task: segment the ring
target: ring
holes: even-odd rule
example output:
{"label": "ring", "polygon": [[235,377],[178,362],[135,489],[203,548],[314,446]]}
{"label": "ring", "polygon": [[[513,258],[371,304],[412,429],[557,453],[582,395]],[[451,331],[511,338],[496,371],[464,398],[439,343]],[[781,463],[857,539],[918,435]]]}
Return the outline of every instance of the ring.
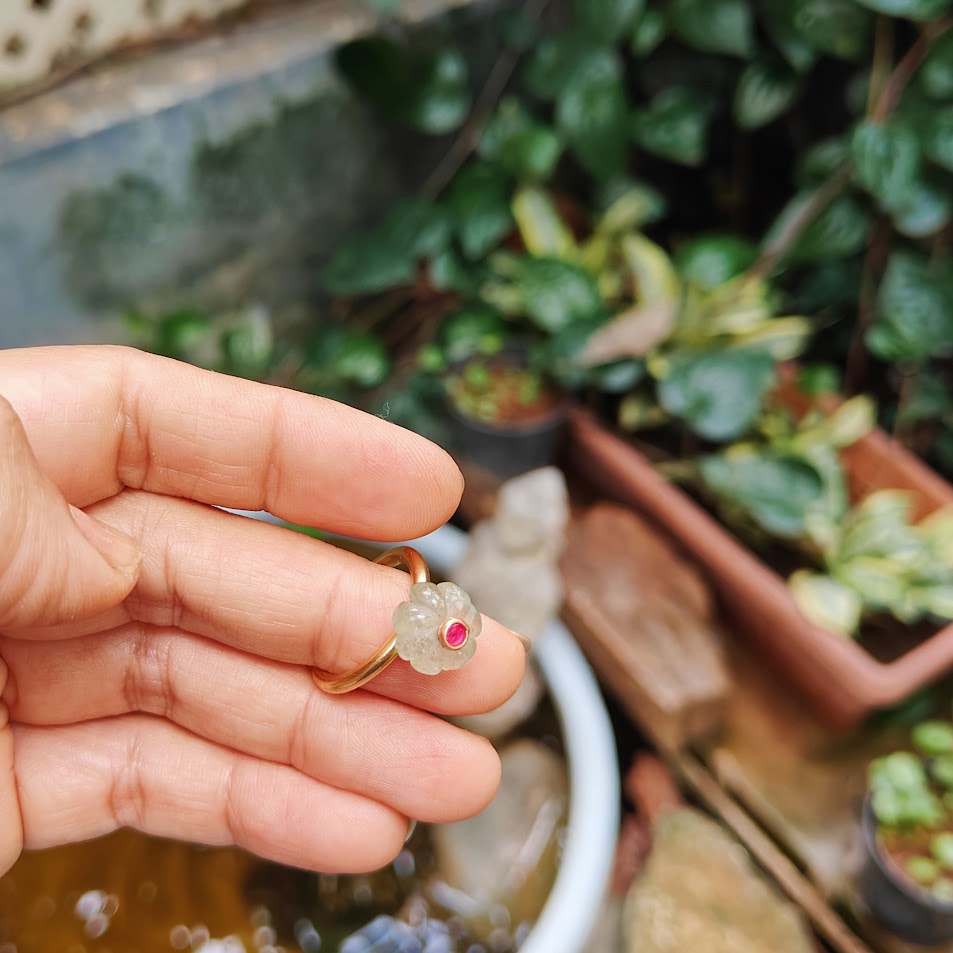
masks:
{"label": "ring", "polygon": [[406,569],[413,580],[408,599],[397,606],[392,617],[394,632],[370,659],[351,671],[340,675],[334,675],[317,668],[311,669],[313,679],[318,688],[327,693],[342,694],[361,687],[383,671],[398,657],[408,661],[417,672],[432,675],[462,667],[473,657],[482,624],[482,618],[465,591],[452,582],[432,583],[427,563],[418,551],[410,547],[400,546],[385,552],[374,561],[383,565]]}

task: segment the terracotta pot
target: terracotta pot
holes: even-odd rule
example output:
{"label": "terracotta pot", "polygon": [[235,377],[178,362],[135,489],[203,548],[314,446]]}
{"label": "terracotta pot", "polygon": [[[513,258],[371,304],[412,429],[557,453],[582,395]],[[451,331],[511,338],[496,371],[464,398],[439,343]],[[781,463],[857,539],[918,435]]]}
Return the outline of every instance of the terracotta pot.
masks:
{"label": "terracotta pot", "polygon": [[[881,663],[856,642],[814,626],[799,611],[783,578],[759,559],[684,492],[661,476],[644,455],[585,411],[574,410],[569,423],[571,466],[604,494],[643,512],[668,531],[706,570],[734,621],[772,658],[786,677],[812,701],[818,713],[831,727],[850,727],[874,710],[895,704],[953,668],[953,624],[941,629],[893,662]],[[928,467],[881,431],[872,432],[843,453],[852,495],[856,500],[872,490],[890,488],[915,490],[917,519],[953,501],[953,488]]]}

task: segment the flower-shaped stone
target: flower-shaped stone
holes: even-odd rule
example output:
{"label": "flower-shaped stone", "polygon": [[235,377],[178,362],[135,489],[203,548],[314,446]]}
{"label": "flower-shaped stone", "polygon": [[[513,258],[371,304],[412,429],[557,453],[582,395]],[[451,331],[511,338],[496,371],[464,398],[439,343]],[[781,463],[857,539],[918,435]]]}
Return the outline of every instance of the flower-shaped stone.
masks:
{"label": "flower-shaped stone", "polygon": [[409,600],[398,605],[393,614],[393,623],[397,638],[397,654],[419,672],[432,675],[444,671],[460,668],[472,657],[476,649],[476,639],[481,632],[482,619],[465,591],[451,582],[434,583],[422,582],[411,586]]}

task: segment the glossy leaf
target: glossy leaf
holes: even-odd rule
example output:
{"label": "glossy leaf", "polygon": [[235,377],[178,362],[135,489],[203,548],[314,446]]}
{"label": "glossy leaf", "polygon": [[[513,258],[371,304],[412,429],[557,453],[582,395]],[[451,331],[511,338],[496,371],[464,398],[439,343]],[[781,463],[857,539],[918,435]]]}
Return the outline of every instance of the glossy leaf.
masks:
{"label": "glossy leaf", "polygon": [[931,109],[924,117],[925,127],[922,133],[922,143],[924,154],[930,159],[949,171],[953,171],[953,106]]}
{"label": "glossy leaf", "polygon": [[606,178],[621,171],[625,161],[628,137],[626,131],[628,105],[622,81],[621,63],[614,51],[606,50],[589,56],[578,66],[559,94],[556,106],[556,124],[580,162],[590,173],[599,178]]}
{"label": "glossy leaf", "polygon": [[334,357],[334,369],[337,375],[346,381],[366,389],[377,387],[386,380],[389,372],[389,360],[383,344],[374,336],[366,333],[353,333],[348,336]]}
{"label": "glossy leaf", "polygon": [[948,32],[943,36],[936,40],[917,74],[920,86],[929,97],[941,101],[953,99],[953,32]]}
{"label": "glossy leaf", "polygon": [[736,335],[733,340],[732,346],[764,350],[777,361],[788,361],[798,357],[803,353],[815,330],[814,323],[806,317],[794,316],[771,318],[755,329]]}
{"label": "glossy leaf", "polygon": [[642,14],[645,6],[645,0],[574,0],[573,7],[575,16],[574,23],[578,28],[603,42],[617,42],[629,32],[636,21]]}
{"label": "glossy leaf", "polygon": [[638,233],[624,235],[620,244],[623,259],[628,270],[635,280],[637,301],[643,305],[661,303],[671,305],[676,304],[680,295],[680,283],[676,272],[668,256],[660,246]]}
{"label": "glossy leaf", "polygon": [[527,315],[538,327],[550,333],[557,332],[576,321],[590,319],[604,309],[596,284],[589,274],[580,267],[558,258],[525,258],[521,263],[519,281]]}
{"label": "glossy leaf", "polygon": [[765,530],[783,538],[794,538],[803,534],[805,515],[822,494],[822,483],[817,473],[808,465],[796,458],[764,456],[754,453],[728,453],[703,458],[701,472],[706,485],[722,498],[742,508]]}
{"label": "glossy leaf", "polygon": [[667,27],[663,14],[656,10],[646,10],[636,23],[631,35],[630,46],[633,54],[637,57],[646,57],[652,53],[664,39]]}
{"label": "glossy leaf", "polygon": [[711,112],[711,102],[697,91],[687,87],[672,86],[666,89],[655,96],[648,108],[636,112],[632,118],[632,134],[638,144],[645,150],[663,158],[689,166],[698,166],[704,160],[706,144],[706,132]]}
{"label": "glossy leaf", "polygon": [[576,253],[576,246],[572,233],[561,217],[549,193],[534,187],[524,187],[517,192],[513,199],[512,210],[523,244],[531,255],[565,258],[570,258]]}
{"label": "glossy leaf", "polygon": [[757,249],[749,242],[732,234],[714,234],[696,238],[681,247],[675,257],[675,265],[680,275],[687,281],[704,290],[709,291],[739,275],[750,267],[757,257]]}
{"label": "glossy leaf", "polygon": [[609,49],[578,31],[570,31],[544,38],[539,44],[527,64],[524,75],[527,86],[532,93],[541,99],[554,100],[560,95],[579,69],[591,58],[604,56]]}
{"label": "glossy leaf", "polygon": [[443,358],[450,364],[459,363],[476,354],[490,355],[498,352],[504,345],[509,333],[509,327],[505,319],[492,308],[481,304],[472,304],[448,316],[441,324],[438,332],[437,339]]}
{"label": "glossy leaf", "polygon": [[757,6],[757,10],[763,22],[765,29],[778,51],[796,72],[803,73],[813,65],[817,57],[816,51],[795,28],[791,0],[760,0]]}
{"label": "glossy leaf", "polygon": [[457,231],[462,249],[467,258],[474,259],[480,258],[496,246],[513,225],[508,196],[507,182],[499,171],[486,163],[475,162],[458,175],[450,189],[448,197],[449,208]]}
{"label": "glossy leaf", "polygon": [[933,19],[949,11],[953,5],[950,0],[855,0],[860,4],[877,13],[920,21]]}
{"label": "glossy leaf", "polygon": [[607,181],[599,191],[597,205],[604,210],[597,226],[597,231],[610,234],[639,229],[658,220],[664,216],[666,209],[666,201],[664,195],[647,182],[622,177]]}
{"label": "glossy leaf", "polygon": [[342,243],[322,274],[324,289],[335,295],[352,295],[378,292],[397,286],[412,284],[416,274],[416,261],[406,248],[398,246],[379,234],[357,235]]}
{"label": "glossy leaf", "polygon": [[562,145],[555,132],[536,120],[516,97],[509,97],[502,100],[483,133],[478,149],[479,156],[491,161],[499,161],[515,178],[532,181],[543,181],[549,178],[554,170],[562,150]]}
{"label": "glossy leaf", "polygon": [[660,403],[670,413],[683,419],[702,437],[715,441],[728,441],[736,438],[748,431],[761,408],[764,396],[775,383],[775,363],[773,358],[762,350],[710,350],[693,353],[683,353],[673,358],[669,372],[660,382],[658,388]]}
{"label": "glossy leaf", "polygon": [[863,603],[859,595],[851,588],[828,576],[801,570],[793,574],[789,580],[789,587],[795,602],[803,615],[812,623],[823,630],[847,636],[853,635],[859,627],[863,609]]}
{"label": "glossy leaf", "polygon": [[911,238],[923,238],[934,234],[949,223],[953,214],[952,184],[948,182],[941,183],[935,179],[930,178],[917,181],[902,203],[892,210],[893,220],[898,232]]}
{"label": "glossy leaf", "polygon": [[789,70],[772,63],[755,62],[748,65],[742,73],[735,91],[733,105],[734,115],[740,127],[747,129],[755,129],[770,123],[787,110],[798,95],[799,83],[797,76]]}
{"label": "glossy leaf", "polygon": [[[856,254],[864,248],[869,230],[869,216],[863,206],[854,196],[847,194],[835,198],[806,228],[788,255],[787,260],[795,263],[824,262]],[[774,228],[778,227],[787,216],[795,213],[809,198],[809,194],[802,192],[795,196],[783,212]]]}
{"label": "glossy leaf", "polygon": [[745,0],[673,0],[669,12],[670,22],[675,33],[686,44],[702,52],[730,54],[742,57],[749,57],[754,48],[753,19],[750,4]]}
{"label": "glossy leaf", "polygon": [[817,186],[828,179],[851,159],[851,150],[850,143],[841,137],[833,137],[819,142],[806,151],[799,160],[797,168],[797,177],[799,184],[805,187]]}
{"label": "glossy leaf", "polygon": [[948,278],[937,274],[925,259],[909,251],[899,250],[891,256],[879,292],[876,319],[867,336],[867,344],[877,356],[890,361],[917,361],[953,351],[953,300]]}
{"label": "glossy leaf", "polygon": [[870,45],[873,21],[872,14],[858,5],[854,0],[788,0],[791,4],[793,24],[800,36],[813,48],[843,59],[855,60],[865,55]]}
{"label": "glossy leaf", "polygon": [[902,208],[911,196],[918,178],[920,166],[920,152],[917,137],[913,131],[899,122],[880,123],[871,121],[863,121],[856,126],[851,139],[851,148],[856,178],[878,201],[883,208],[890,210]]}

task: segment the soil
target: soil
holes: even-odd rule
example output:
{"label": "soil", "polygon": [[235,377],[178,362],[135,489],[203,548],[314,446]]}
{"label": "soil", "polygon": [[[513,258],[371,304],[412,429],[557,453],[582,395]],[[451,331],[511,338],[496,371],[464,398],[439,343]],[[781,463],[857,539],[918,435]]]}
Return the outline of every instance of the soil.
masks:
{"label": "soil", "polygon": [[528,423],[544,420],[557,409],[562,398],[555,389],[544,384],[537,385],[534,371],[506,363],[488,360],[479,368],[485,377],[477,383],[467,379],[471,365],[447,379],[447,393],[457,411],[467,417],[485,423],[502,425]]}
{"label": "soil", "polygon": [[[895,874],[936,902],[942,902],[931,893],[930,889],[918,883],[906,872],[908,864],[916,858],[931,857],[930,846],[931,838],[942,831],[920,828],[910,832],[879,832],[877,842],[881,855]],[[950,884],[953,890],[953,871],[949,871],[939,880]],[[949,824],[943,831],[953,831],[953,824]]]}

